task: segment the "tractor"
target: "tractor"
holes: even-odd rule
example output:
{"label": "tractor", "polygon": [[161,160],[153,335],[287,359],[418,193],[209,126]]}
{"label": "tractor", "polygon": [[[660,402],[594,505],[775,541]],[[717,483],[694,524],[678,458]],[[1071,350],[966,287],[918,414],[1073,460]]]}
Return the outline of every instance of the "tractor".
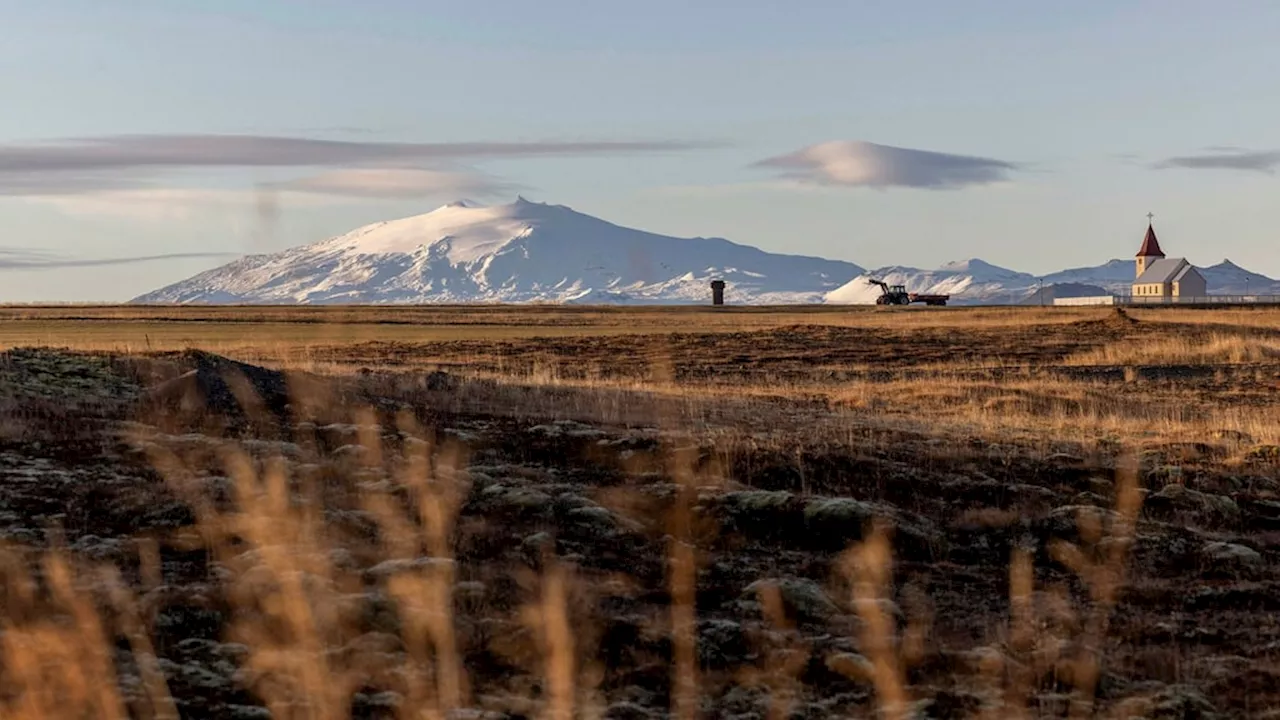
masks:
{"label": "tractor", "polygon": [[923,294],[907,292],[904,285],[890,285],[878,279],[869,278],[867,283],[880,286],[881,294],[876,300],[876,305],[909,305],[915,303],[923,303],[930,306],[945,306],[950,295]]}

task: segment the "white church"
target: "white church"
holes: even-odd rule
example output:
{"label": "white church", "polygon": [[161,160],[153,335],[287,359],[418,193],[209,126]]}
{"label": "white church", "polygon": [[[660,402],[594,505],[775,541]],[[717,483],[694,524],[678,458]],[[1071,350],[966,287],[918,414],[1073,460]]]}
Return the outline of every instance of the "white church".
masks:
{"label": "white church", "polygon": [[1150,222],[1142,244],[1136,256],[1136,272],[1132,292],[1133,298],[1160,298],[1203,297],[1207,295],[1206,281],[1199,271],[1184,258],[1168,258],[1161,249],[1152,225]]}
{"label": "white church", "polygon": [[1110,305],[1131,302],[1139,304],[1146,303],[1176,302],[1184,298],[1202,298],[1208,296],[1206,281],[1202,274],[1183,257],[1168,258],[1160,247],[1149,213],[1149,224],[1144,238],[1135,258],[1135,279],[1132,285],[1132,295],[1124,297],[1110,296],[1055,298],[1054,305]]}

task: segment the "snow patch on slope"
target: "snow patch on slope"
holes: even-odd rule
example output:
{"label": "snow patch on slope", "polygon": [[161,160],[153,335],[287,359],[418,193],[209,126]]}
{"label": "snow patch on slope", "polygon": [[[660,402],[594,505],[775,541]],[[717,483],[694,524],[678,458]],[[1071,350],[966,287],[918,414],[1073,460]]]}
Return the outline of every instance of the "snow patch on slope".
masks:
{"label": "snow patch on slope", "polygon": [[900,266],[883,267],[856,278],[825,296],[824,302],[838,304],[873,304],[882,292],[879,287],[871,283],[869,279],[878,279],[890,285],[903,285],[911,293],[951,295],[953,304],[971,304],[983,302],[1017,302],[1034,290],[1036,280],[1034,276],[1000,267],[975,258],[945,264],[936,270],[929,270]]}

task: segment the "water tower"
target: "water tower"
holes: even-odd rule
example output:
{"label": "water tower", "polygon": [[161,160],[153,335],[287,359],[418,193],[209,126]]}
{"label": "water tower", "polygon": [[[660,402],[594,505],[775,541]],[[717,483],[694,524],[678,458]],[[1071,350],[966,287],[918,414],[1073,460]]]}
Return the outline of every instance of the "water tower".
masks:
{"label": "water tower", "polygon": [[724,291],[726,284],[723,280],[713,280],[711,283],[711,287],[713,298],[713,306],[720,306],[724,305]]}

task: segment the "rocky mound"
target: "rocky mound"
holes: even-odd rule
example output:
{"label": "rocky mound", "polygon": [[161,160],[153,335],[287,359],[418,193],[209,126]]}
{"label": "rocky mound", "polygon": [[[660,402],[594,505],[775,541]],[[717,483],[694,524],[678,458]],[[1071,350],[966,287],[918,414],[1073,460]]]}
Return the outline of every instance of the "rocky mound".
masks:
{"label": "rocky mound", "polygon": [[203,351],[190,350],[170,360],[176,368],[188,368],[179,375],[147,389],[143,399],[147,410],[174,413],[190,421],[198,417],[203,425],[218,424],[229,430],[239,432],[289,426],[291,402],[291,382],[296,385],[299,374],[289,374],[241,362]]}

